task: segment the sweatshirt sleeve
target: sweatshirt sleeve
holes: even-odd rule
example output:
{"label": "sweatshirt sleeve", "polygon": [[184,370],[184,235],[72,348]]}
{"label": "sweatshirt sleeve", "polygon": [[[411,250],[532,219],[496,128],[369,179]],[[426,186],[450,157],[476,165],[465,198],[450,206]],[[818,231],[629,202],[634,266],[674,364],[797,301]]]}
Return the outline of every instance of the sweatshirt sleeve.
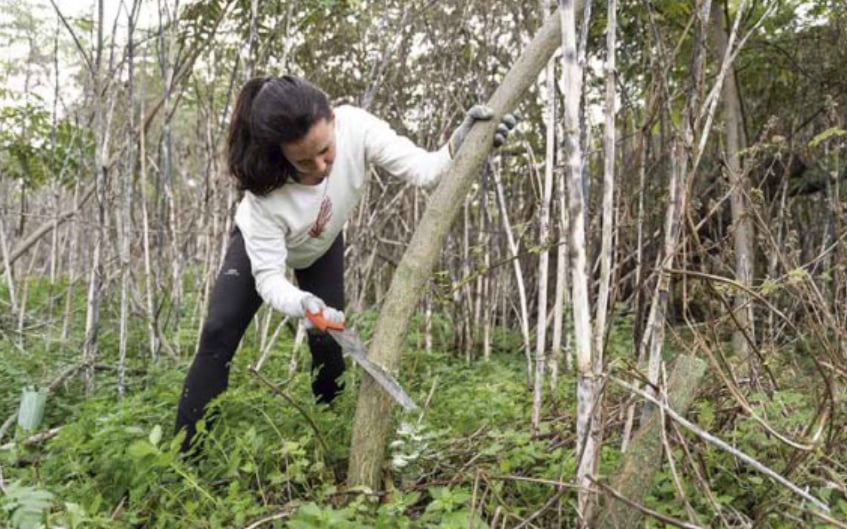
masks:
{"label": "sweatshirt sleeve", "polygon": [[284,225],[274,220],[263,207],[262,201],[250,192],[246,192],[236,212],[235,220],[242,234],[254,277],[257,291],[263,300],[275,309],[290,316],[303,317],[302,301],[308,294],[295,286],[285,277],[287,250],[285,238],[287,231]]}
{"label": "sweatshirt sleeve", "polygon": [[364,110],[358,109],[361,114],[360,121],[364,134],[365,157],[368,162],[377,165],[391,174],[400,178],[414,185],[424,187],[433,187],[437,182],[452,162],[447,145],[434,152],[430,152],[417,146],[409,139],[396,133],[389,124]]}

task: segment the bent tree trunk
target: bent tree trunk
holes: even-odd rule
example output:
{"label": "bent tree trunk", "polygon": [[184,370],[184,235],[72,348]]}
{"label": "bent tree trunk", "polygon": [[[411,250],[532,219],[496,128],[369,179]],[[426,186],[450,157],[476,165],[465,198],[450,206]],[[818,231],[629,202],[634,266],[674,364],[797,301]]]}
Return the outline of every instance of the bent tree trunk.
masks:
{"label": "bent tree trunk", "polygon": [[[495,119],[477,125],[470,131],[447,174],[442,178],[396,271],[378,319],[370,349],[370,358],[392,372],[397,372],[408,324],[424,286],[430,275],[449,229],[475,177],[479,172],[491,148],[493,135],[500,116],[514,109],[523,94],[536,82],[537,77],[559,45],[561,36],[559,17],[557,13],[548,19],[508,73],[487,104],[495,110]],[[348,477],[348,485],[376,490],[379,486],[386,439],[391,419],[391,401],[371,378],[365,377],[360,388],[352,436]]]}

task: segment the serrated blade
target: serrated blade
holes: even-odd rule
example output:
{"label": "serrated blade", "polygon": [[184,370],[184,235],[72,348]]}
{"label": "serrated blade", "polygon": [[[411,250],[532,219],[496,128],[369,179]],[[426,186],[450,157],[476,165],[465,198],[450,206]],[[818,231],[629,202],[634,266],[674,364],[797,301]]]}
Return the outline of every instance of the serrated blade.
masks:
{"label": "serrated blade", "polygon": [[327,331],[353,360],[366,372],[399,404],[407,411],[413,411],[417,409],[416,405],[392,375],[383,368],[369,359],[364,345],[354,331],[348,330],[341,331],[329,329]]}

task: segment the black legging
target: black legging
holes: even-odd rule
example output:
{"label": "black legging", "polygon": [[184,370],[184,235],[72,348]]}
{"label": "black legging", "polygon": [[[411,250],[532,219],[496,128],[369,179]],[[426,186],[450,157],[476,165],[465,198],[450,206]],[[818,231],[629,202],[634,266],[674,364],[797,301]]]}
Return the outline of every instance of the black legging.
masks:
{"label": "black legging", "polygon": [[[208,403],[227,388],[231,360],[248,325],[263,302],[256,290],[250,263],[240,231],[235,229],[230,238],[228,250],[213,289],[206,318],[201,333],[199,347],[186,377],[177,412],[176,431],[185,430],[186,434],[181,450],[188,451],[196,432],[196,423],[203,417]],[[307,268],[295,271],[298,287],[319,297],[329,306],[343,311],[344,305],[343,262],[344,245],[343,238],[340,234],[327,252]],[[319,402],[329,402],[344,388],[335,380],[345,371],[341,348],[327,335],[309,333],[308,341],[312,356],[313,392]]]}

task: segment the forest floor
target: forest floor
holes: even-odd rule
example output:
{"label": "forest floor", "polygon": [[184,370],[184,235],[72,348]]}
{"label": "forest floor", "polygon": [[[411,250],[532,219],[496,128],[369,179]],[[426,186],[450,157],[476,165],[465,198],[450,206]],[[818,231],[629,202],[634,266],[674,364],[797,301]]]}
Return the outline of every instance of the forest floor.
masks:
{"label": "forest floor", "polygon": [[[314,404],[306,369],[308,355],[305,346],[294,352],[291,336],[284,332],[260,372],[302,408],[308,419],[249,370],[259,356],[257,332],[251,327],[233,363],[229,391],[216,401],[217,419],[205,438],[202,459],[183,460],[173,433],[176,405],[197,333],[189,328],[179,334],[184,355],[177,361],[167,358],[151,364],[141,345],[131,351],[124,398],[118,398],[114,332],[102,335],[94,392],[86,397],[81,370],[57,385],[48,400],[45,419],[38,431],[51,430],[51,438],[31,443],[31,434],[12,428],[1,449],[0,528],[33,529],[40,527],[89,528],[247,528],[575,527],[575,377],[564,372],[555,389],[547,388],[540,427],[534,432],[530,424],[532,400],[519,338],[511,333],[496,331],[492,357],[470,361],[445,352],[423,353],[420,325],[413,324],[403,360],[401,382],[423,411],[406,415],[397,407],[385,469],[386,491],[347,490],[344,484],[359,373],[349,368],[344,376],[347,390],[329,406]],[[749,520],[758,518],[757,527],[798,527],[799,511],[783,508],[792,497],[721,451],[700,443],[691,448],[696,465],[687,468],[682,445],[673,443],[687,508],[668,468],[657,473],[644,507],[705,527],[725,526],[725,520],[739,520],[737,527],[750,527]],[[23,386],[46,383],[79,362],[78,348],[14,343],[7,334],[0,342],[0,421],[15,413]],[[688,415],[702,427],[719,433],[780,471],[788,468],[783,446],[736,411],[730,401],[706,387]],[[610,476],[620,460],[620,436],[627,401],[609,387],[604,410],[606,419],[600,476]],[[770,402],[782,430],[802,428],[814,411],[811,399],[801,392],[785,390]],[[630,326],[620,324],[610,335],[610,362],[627,358]],[[368,314],[359,318],[359,329],[367,337],[375,316]],[[844,518],[847,511],[845,498],[829,497]],[[715,494],[702,494],[702,481],[688,475],[698,473]],[[292,353],[301,367],[288,376]],[[643,527],[663,527],[663,523],[647,518]],[[819,495],[838,493],[837,488],[817,488]],[[133,331],[143,344],[144,327]],[[847,471],[827,479],[844,481]]]}

